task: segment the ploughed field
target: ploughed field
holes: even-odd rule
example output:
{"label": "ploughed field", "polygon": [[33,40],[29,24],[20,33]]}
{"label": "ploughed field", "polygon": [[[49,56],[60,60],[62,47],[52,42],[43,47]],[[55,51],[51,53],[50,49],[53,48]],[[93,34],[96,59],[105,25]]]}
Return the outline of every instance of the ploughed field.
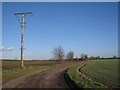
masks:
{"label": "ploughed field", "polygon": [[[3,60],[2,63],[2,70],[16,70],[21,69],[21,61],[19,60],[10,60],[6,61],[8,60]],[[24,65],[26,68],[30,68],[40,66],[52,66],[57,62],[50,61],[46,61],[48,60],[44,61],[40,60],[42,61],[34,61],[30,60],[32,61],[24,61]]]}
{"label": "ploughed field", "polygon": [[90,60],[90,62],[86,64],[87,65],[80,70],[89,77],[94,79],[96,81],[100,83],[109,87],[110,88],[114,88],[119,87],[120,89],[120,86],[118,82],[118,72],[120,75],[120,72],[118,70],[118,60],[116,59],[113,59],[109,60]]}

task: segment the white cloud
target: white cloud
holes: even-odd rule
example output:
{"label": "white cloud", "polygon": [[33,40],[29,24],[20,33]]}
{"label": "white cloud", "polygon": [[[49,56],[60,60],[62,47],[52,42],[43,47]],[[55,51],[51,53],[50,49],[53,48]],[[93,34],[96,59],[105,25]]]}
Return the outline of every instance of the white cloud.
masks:
{"label": "white cloud", "polygon": [[1,50],[4,51],[10,51],[14,49],[13,47],[6,48],[2,46],[0,46],[0,52]]}

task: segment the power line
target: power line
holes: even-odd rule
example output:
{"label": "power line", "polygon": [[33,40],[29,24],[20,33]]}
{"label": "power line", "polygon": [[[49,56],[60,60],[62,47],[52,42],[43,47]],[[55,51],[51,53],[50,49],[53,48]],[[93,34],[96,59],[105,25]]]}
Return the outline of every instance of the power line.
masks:
{"label": "power line", "polygon": [[[38,29],[40,28],[37,26],[40,26],[40,24],[38,24],[38,20],[33,19],[35,20],[33,24],[32,22],[28,24],[30,24],[30,27],[28,27],[32,29],[32,31],[34,31],[37,35],[38,37],[39,35],[39,39],[46,40],[44,41],[48,40],[48,39],[47,35],[46,35],[44,30],[40,29],[40,32]],[[42,38],[41,39],[41,37],[42,37]]]}
{"label": "power line", "polygon": [[[46,34],[48,32],[46,32],[44,28],[44,30],[42,29],[38,30],[42,24],[41,24],[39,19],[37,18],[38,19],[34,18],[31,19],[25,18],[29,20],[26,21],[30,20],[29,21],[33,20],[31,21],[33,22],[28,23],[31,25],[28,27],[33,29],[31,30],[37,34],[38,37],[39,35],[39,39],[46,41],[49,41],[48,37],[49,38]],[[36,16],[41,17],[38,12],[37,10],[36,12],[33,12],[38,14],[34,14],[34,16],[38,15]],[[26,10],[30,11],[32,10],[28,9]],[[32,14],[32,16],[33,16],[33,15]],[[27,23],[27,25],[28,25],[28,24]]]}

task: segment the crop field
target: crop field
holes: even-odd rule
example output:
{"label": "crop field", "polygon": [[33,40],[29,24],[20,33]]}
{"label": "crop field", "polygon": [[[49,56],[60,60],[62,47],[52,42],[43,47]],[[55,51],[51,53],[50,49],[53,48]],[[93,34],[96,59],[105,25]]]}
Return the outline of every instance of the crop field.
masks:
{"label": "crop field", "polygon": [[84,67],[83,67],[81,71],[89,77],[94,79],[94,80],[103,84],[104,85],[108,86],[109,88],[113,88],[120,87],[120,85],[118,83],[118,73],[120,74],[120,72],[118,72],[118,64],[118,60],[117,59],[113,59],[111,60],[92,60]]}
{"label": "crop field", "polygon": [[67,71],[67,73],[70,78],[75,84],[77,87],[82,88],[103,88],[105,87],[101,84],[97,82],[92,81],[83,76],[82,74],[78,73],[80,68],[81,68],[85,65],[87,65],[85,64],[89,62],[84,62],[82,63],[81,63],[72,67],[70,67]]}

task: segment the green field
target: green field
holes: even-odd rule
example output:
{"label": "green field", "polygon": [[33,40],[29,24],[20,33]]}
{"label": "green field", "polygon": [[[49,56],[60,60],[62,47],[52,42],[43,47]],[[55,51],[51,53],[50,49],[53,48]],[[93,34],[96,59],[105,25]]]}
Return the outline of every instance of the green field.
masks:
{"label": "green field", "polygon": [[72,67],[67,70],[67,73],[71,80],[75,83],[77,87],[82,88],[103,88],[105,87],[101,84],[90,80],[85,77],[81,74],[79,73],[79,69],[83,67],[86,63],[87,63],[89,62],[84,62],[82,63]]}
{"label": "green field", "polygon": [[91,78],[92,78],[101,83],[111,88],[113,88],[120,87],[120,85],[118,83],[118,60],[117,59],[114,59],[110,60],[91,60],[90,63],[89,63],[84,67],[82,68],[82,72],[86,74]]}
{"label": "green field", "polygon": [[78,86],[76,87],[85,88],[120,88],[120,84],[118,82],[118,72],[120,75],[120,72],[118,70],[118,60],[116,59],[103,59],[105,60],[99,59],[101,60],[90,60],[89,62],[89,60],[85,62],[72,67],[67,70],[68,75],[73,82]]}

